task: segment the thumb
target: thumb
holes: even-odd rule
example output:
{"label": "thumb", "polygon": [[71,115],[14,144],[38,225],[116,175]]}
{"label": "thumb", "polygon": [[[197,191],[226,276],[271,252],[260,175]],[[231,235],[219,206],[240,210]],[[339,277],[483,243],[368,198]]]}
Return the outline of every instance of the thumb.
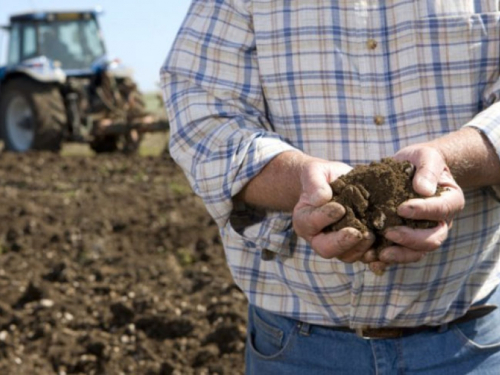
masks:
{"label": "thumb", "polygon": [[424,196],[433,196],[436,192],[439,177],[442,173],[446,166],[443,160],[439,157],[435,157],[435,154],[434,157],[430,156],[425,156],[421,163],[417,167],[413,181],[413,187],[416,192]]}
{"label": "thumb", "polygon": [[422,173],[418,175],[416,173],[413,183],[413,187],[416,192],[424,196],[432,196],[436,193],[437,185],[437,179],[430,172],[426,170],[422,170]]}
{"label": "thumb", "polygon": [[327,203],[332,199],[333,195],[332,190],[329,184],[328,177],[324,167],[316,163],[312,163],[304,170],[301,177],[302,191],[301,200],[315,207],[318,207]]}

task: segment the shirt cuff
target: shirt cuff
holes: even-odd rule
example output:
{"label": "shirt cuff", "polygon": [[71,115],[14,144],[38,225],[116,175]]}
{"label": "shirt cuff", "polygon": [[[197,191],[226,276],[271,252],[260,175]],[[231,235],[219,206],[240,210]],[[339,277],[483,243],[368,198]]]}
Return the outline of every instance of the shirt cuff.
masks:
{"label": "shirt cuff", "polygon": [[[500,102],[498,102],[493,104],[475,116],[471,121],[464,125],[464,127],[472,127],[477,129],[483,133],[493,146],[496,151],[498,157],[500,158]],[[487,187],[492,193],[496,200],[500,201],[500,185],[496,185]]]}
{"label": "shirt cuff", "polygon": [[242,144],[239,154],[243,156],[239,161],[233,160],[233,168],[237,168],[236,174],[228,173],[223,183],[223,188],[216,190],[223,193],[217,200],[205,200],[208,211],[214,218],[221,230],[223,238],[225,237],[232,242],[236,241],[246,248],[256,248],[262,251],[267,250],[285,256],[290,256],[290,240],[293,235],[291,220],[291,214],[279,211],[265,210],[248,206],[243,203],[234,201],[233,197],[239,193],[247,183],[251,180],[274,158],[285,151],[300,151],[289,144],[278,136],[262,133]]}
{"label": "shirt cuff", "polygon": [[291,241],[295,236],[292,226],[292,217],[290,213],[265,211],[237,203],[225,228],[222,229],[222,237],[227,239],[231,243],[237,242],[240,248],[255,249],[261,251],[261,256],[263,260],[271,260],[276,255],[289,258],[292,254],[291,247]]}
{"label": "shirt cuff", "polygon": [[[234,203],[231,199],[231,211],[228,224],[247,245],[261,250],[263,259],[272,258],[269,252],[287,257],[291,255],[290,243],[293,233],[290,213],[265,210],[251,207],[243,203]],[[288,151],[299,150],[280,139],[264,137],[254,139],[250,148],[252,152],[247,153],[242,165],[242,170],[232,187],[232,196],[234,196],[274,158],[283,152]]]}

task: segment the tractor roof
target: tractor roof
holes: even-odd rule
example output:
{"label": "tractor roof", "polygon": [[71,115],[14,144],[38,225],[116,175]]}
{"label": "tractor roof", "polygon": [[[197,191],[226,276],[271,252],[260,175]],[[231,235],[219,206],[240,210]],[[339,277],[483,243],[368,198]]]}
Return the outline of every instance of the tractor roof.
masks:
{"label": "tractor roof", "polygon": [[83,19],[87,19],[90,17],[95,17],[101,13],[101,10],[97,9],[96,10],[78,11],[41,11],[29,12],[18,14],[12,15],[10,18],[10,22],[46,21],[69,21]]}

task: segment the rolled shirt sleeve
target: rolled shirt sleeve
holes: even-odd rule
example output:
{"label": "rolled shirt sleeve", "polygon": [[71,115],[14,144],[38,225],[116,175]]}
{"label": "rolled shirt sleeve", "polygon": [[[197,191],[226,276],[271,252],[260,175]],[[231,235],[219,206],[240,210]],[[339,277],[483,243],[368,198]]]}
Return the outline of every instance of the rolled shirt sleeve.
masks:
{"label": "rolled shirt sleeve", "polygon": [[[483,102],[485,109],[479,113],[470,121],[464,127],[474,127],[482,132],[490,142],[496,151],[497,156],[500,158],[500,80],[486,90]],[[493,193],[496,199],[500,201],[500,185],[489,187]]]}
{"label": "rolled shirt sleeve", "polygon": [[161,80],[170,128],[170,152],[175,161],[182,167],[195,193],[202,198],[209,212],[221,229],[241,235],[246,246],[256,246],[278,252],[283,251],[291,234],[290,215],[280,212],[265,212],[255,209],[236,210],[232,198],[275,157],[282,152],[295,149],[283,138],[274,132],[272,124],[268,117],[257,64],[255,42],[248,2],[237,0],[201,0],[193,2],[169,55],[161,71]]}

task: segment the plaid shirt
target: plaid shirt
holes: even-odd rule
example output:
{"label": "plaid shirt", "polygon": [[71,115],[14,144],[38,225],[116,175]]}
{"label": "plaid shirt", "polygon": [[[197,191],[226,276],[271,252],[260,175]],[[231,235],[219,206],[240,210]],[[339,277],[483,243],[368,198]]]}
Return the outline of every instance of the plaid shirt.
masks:
{"label": "plaid shirt", "polygon": [[357,327],[404,326],[444,323],[462,315],[472,302],[484,297],[499,283],[500,205],[489,189],[465,190],[466,204],[443,246],[417,263],[393,266],[382,276],[375,275],[363,263],[348,264],[319,257],[304,240],[293,234],[290,213],[259,210],[234,204],[232,197],[274,157],[285,150],[299,149],[310,155],[354,165],[382,159],[408,145],[425,142],[465,126],[473,126],[482,130],[500,152],[500,106],[499,100],[500,22],[499,2],[491,0],[396,0],[392,1],[320,0],[195,0],[162,69],[162,85],[171,126],[170,151],[220,227],[229,266],[236,282],[243,289],[251,303],[277,313],[315,324]]}

